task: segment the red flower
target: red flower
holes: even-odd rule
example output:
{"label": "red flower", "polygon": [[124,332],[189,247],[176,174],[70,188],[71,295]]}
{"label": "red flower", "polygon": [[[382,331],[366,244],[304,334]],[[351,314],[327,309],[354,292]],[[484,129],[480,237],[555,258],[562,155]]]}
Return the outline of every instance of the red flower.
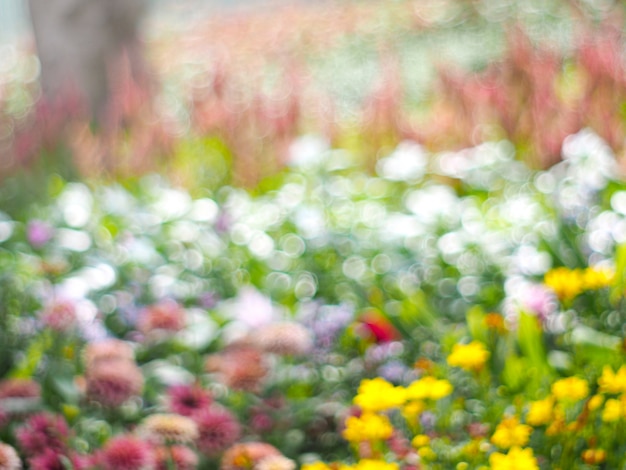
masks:
{"label": "red flower", "polygon": [[393,341],[401,339],[401,335],[391,323],[381,314],[373,310],[364,313],[359,320],[359,330],[365,333],[365,335],[377,343]]}

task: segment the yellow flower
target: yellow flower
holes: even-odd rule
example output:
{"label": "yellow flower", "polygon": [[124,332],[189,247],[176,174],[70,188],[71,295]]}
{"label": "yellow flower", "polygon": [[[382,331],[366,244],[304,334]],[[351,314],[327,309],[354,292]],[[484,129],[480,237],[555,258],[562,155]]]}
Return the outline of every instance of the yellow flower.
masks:
{"label": "yellow flower", "polygon": [[551,390],[556,399],[560,401],[576,401],[581,400],[587,397],[589,393],[589,386],[586,380],[574,376],[558,380],[552,384]]}
{"label": "yellow flower", "polygon": [[532,430],[531,426],[520,424],[519,420],[516,417],[504,418],[496,428],[496,430],[491,438],[491,442],[501,448],[510,448],[516,446],[524,446],[528,441]]}
{"label": "yellow flower", "polygon": [[358,390],[358,393],[353,400],[355,404],[359,406],[362,410],[374,412],[383,411],[403,405],[406,399],[406,390],[402,387],[397,387],[382,378],[378,377],[373,379],[366,379],[362,380]]}
{"label": "yellow flower", "polygon": [[444,379],[443,380],[439,380],[433,377],[427,376],[411,383],[406,390],[406,396],[408,399],[421,400],[425,399],[438,400],[452,393],[453,388],[450,382]]}
{"label": "yellow flower", "polygon": [[353,470],[399,470],[399,465],[394,462],[387,462],[382,460],[370,459],[361,459],[357,464],[353,466]]}
{"label": "yellow flower", "polygon": [[589,399],[587,407],[588,406],[589,411],[594,411],[600,408],[602,405],[604,401],[604,397],[601,395],[595,394],[597,395],[595,395]]}
{"label": "yellow flower", "polygon": [[330,470],[330,468],[326,463],[319,461],[317,461],[312,463],[306,464],[301,465],[301,470]]}
{"label": "yellow flower", "polygon": [[552,420],[553,414],[554,399],[551,397],[546,397],[548,398],[531,402],[529,410],[526,419],[527,423],[533,426],[539,426],[547,424]]}
{"label": "yellow flower", "polygon": [[492,470],[540,470],[531,448],[523,449],[519,447],[514,447],[507,453],[509,454],[494,453],[490,456],[489,462]]}
{"label": "yellow flower", "polygon": [[624,410],[623,404],[620,400],[614,399],[610,399],[606,401],[602,414],[602,420],[606,422],[613,422],[619,420],[623,416]]}
{"label": "yellow flower", "polygon": [[436,460],[437,456],[435,452],[429,447],[422,447],[417,451],[419,456],[424,460],[428,461],[432,461]]}
{"label": "yellow flower", "polygon": [[411,401],[405,405],[402,409],[402,415],[406,421],[410,423],[414,423],[426,408],[425,402],[419,401]]}
{"label": "yellow flower", "polygon": [[602,449],[586,449],[582,454],[582,458],[583,462],[589,465],[596,465],[600,464],[606,460],[606,451]]}
{"label": "yellow flower", "polygon": [[611,268],[597,268],[589,267],[583,271],[583,285],[586,290],[603,289],[601,288],[609,287],[614,283],[615,273]]}
{"label": "yellow flower", "polygon": [[544,276],[544,284],[553,290],[557,296],[562,301],[570,300],[579,295],[584,289],[583,273],[579,270],[571,270],[565,267],[560,267],[548,271]]}
{"label": "yellow flower", "polygon": [[345,428],[342,434],[344,438],[350,442],[359,442],[377,440],[384,440],[390,438],[393,432],[393,428],[387,416],[374,414],[375,413],[365,412],[359,417],[352,416],[347,418],[345,424]]}
{"label": "yellow flower", "polygon": [[424,447],[429,445],[430,444],[430,440],[429,436],[422,434],[418,435],[417,435],[412,439],[411,443],[413,447],[418,448]]}
{"label": "yellow flower", "polygon": [[453,348],[452,352],[448,357],[447,361],[449,365],[459,367],[469,371],[478,371],[483,368],[490,355],[484,344],[478,341],[473,341],[468,344],[456,344]]}
{"label": "yellow flower", "polygon": [[622,366],[615,374],[609,365],[604,366],[602,374],[598,380],[598,384],[600,388],[600,392],[609,393],[626,393],[626,366]]}

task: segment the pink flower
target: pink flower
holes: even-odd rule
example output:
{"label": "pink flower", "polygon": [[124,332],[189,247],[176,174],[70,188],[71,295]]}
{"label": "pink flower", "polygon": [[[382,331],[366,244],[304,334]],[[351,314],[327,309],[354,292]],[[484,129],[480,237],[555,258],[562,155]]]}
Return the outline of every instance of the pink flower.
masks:
{"label": "pink flower", "polygon": [[179,446],[163,447],[159,447],[155,449],[156,463],[156,470],[170,470],[170,462],[173,462],[173,467],[177,470],[195,470],[198,466],[198,457],[194,451],[187,447],[178,445]]}
{"label": "pink flower", "polygon": [[148,443],[130,435],[123,435],[114,438],[109,441],[102,450],[99,456],[98,460],[101,466],[105,470],[151,470],[155,468],[154,454],[152,448]]}
{"label": "pink flower", "polygon": [[88,370],[89,369],[99,362],[119,359],[120,360],[134,361],[134,352],[132,347],[127,343],[121,340],[115,339],[107,339],[105,340],[91,343],[86,346],[84,355],[85,357],[85,364]]}
{"label": "pink flower", "polygon": [[303,355],[307,353],[311,350],[313,345],[312,336],[308,329],[298,323],[292,322],[282,322],[262,326],[255,331],[251,336],[255,344],[263,351],[273,353],[280,355]]}
{"label": "pink flower", "polygon": [[28,224],[26,230],[26,234],[28,242],[35,248],[41,248],[50,241],[54,234],[53,228],[47,223],[39,220],[31,220]]}
{"label": "pink flower", "polygon": [[7,398],[40,398],[41,394],[41,388],[39,384],[33,380],[29,379],[22,379],[17,378],[13,379],[5,379],[0,381],[0,399]]}
{"label": "pink flower", "polygon": [[186,321],[186,312],[184,308],[174,301],[170,300],[164,300],[156,304],[144,308],[140,313],[137,325],[137,329],[146,336],[169,334],[177,332],[184,328]]}
{"label": "pink flower", "polygon": [[34,455],[38,455],[50,450],[60,453],[64,453],[67,447],[67,442],[69,435],[69,429],[67,424],[63,417],[47,413],[40,413],[34,415],[28,419],[24,426],[20,427],[17,431],[17,440],[21,449],[25,454]]}
{"label": "pink flower", "polygon": [[200,412],[193,417],[198,425],[199,434],[198,445],[199,450],[206,455],[211,456],[218,454],[236,442],[241,437],[241,429],[240,425],[234,416],[226,409],[213,405],[213,406]]}
{"label": "pink flower", "polygon": [[121,405],[132,397],[140,394],[143,386],[143,377],[140,369],[135,363],[125,360],[108,360],[110,361],[99,362],[87,370],[86,379],[86,393],[89,398],[108,407],[116,407]]}
{"label": "pink flower", "polygon": [[189,417],[209,407],[213,401],[211,394],[207,391],[198,385],[194,384],[192,385],[178,385],[170,387],[167,393],[168,395],[169,410],[174,413]]}
{"label": "pink flower", "polygon": [[241,344],[233,344],[220,353],[208,357],[206,363],[206,369],[210,372],[217,372],[223,383],[228,387],[234,390],[240,390],[254,392],[258,392],[262,381],[266,376],[268,372],[268,368],[266,364],[261,351],[257,348],[248,344],[243,343]]}
{"label": "pink flower", "polygon": [[15,449],[11,446],[0,442],[0,470],[19,470],[22,468],[21,461]]}
{"label": "pink flower", "polygon": [[47,327],[58,332],[67,332],[76,326],[77,322],[77,318],[76,307],[74,303],[68,300],[61,300],[59,301],[55,301],[48,305],[42,313],[41,316],[42,323]]}
{"label": "pink flower", "polygon": [[66,470],[67,467],[63,460],[65,459],[69,460],[73,469],[76,470],[80,470],[89,468],[88,459],[78,455],[72,454],[68,456],[50,449],[48,449],[41,454],[40,454],[28,459],[28,463],[31,470]]}

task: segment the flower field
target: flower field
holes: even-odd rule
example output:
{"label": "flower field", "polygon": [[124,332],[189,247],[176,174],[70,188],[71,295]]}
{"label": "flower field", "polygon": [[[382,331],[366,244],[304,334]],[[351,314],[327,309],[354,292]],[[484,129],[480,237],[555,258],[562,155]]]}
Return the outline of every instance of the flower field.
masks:
{"label": "flower field", "polygon": [[[581,23],[591,39],[557,50],[534,44],[530,28],[499,37],[492,18],[498,12],[471,2],[443,2],[444,15],[426,15],[415,2],[402,1],[383,9],[372,2],[340,4],[328,33],[306,29],[322,20],[312,6],[284,10],[289,27],[277,28],[279,41],[264,42],[267,16],[235,17],[206,28],[227,44],[244,24],[254,37],[215,61],[198,62],[203,35],[154,39],[150,50],[164,88],[149,101],[129,82],[111,128],[94,131],[67,102],[62,109],[31,103],[37,86],[23,79],[26,55],[2,84],[2,122],[11,124],[0,140],[7,155],[0,216],[0,470],[35,469],[167,470],[180,469],[267,470],[626,469],[626,184],[622,171],[625,81],[617,11],[580,5]],[[287,50],[340,51],[368,33],[375,18],[381,23],[379,41],[414,49],[410,38],[435,37],[451,23],[465,32],[484,22],[505,46],[480,71],[438,70],[437,92],[418,102],[398,77],[406,73],[406,55],[386,56],[379,86],[359,104],[331,100],[321,91],[325,64],[308,57],[286,75],[293,93],[280,97],[239,85],[250,65],[266,72]]]}

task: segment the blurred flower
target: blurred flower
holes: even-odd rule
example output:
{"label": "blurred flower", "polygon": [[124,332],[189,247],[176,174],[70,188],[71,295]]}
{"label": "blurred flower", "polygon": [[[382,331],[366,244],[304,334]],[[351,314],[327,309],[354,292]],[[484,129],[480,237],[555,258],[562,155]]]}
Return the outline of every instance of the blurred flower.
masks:
{"label": "blurred flower", "polygon": [[370,412],[365,412],[360,416],[351,416],[346,419],[345,424],[345,428],[342,434],[345,439],[353,443],[358,443],[363,441],[384,440],[390,438],[393,433],[393,428],[387,416],[377,414]]}
{"label": "blurred flower", "polygon": [[86,393],[89,398],[107,407],[116,407],[121,405],[132,397],[140,394],[143,386],[143,377],[140,369],[135,363],[125,360],[109,360],[111,361],[99,362],[87,369],[86,376]]}
{"label": "blurred flower", "polygon": [[411,383],[406,390],[406,395],[407,399],[420,400],[429,399],[434,400],[438,400],[452,393],[453,389],[452,385],[448,380],[442,379],[440,380],[430,376],[426,376]]}
{"label": "blurred flower", "polygon": [[463,368],[463,369],[476,372],[481,370],[488,359],[490,355],[489,351],[485,348],[484,344],[478,341],[473,341],[468,344],[455,344],[451,353],[448,357],[447,361],[450,366]]}
{"label": "blurred flower", "polygon": [[167,392],[168,406],[171,412],[186,416],[191,416],[209,407],[213,401],[211,394],[206,390],[195,383],[190,385],[176,385],[169,388]]}
{"label": "blurred flower", "polygon": [[20,470],[22,467],[21,461],[15,449],[11,446],[7,444],[0,442],[0,470]]}
{"label": "blurred flower", "polygon": [[101,341],[90,343],[86,346],[84,353],[85,361],[85,366],[88,370],[93,367],[99,362],[120,359],[118,360],[134,361],[134,352],[130,344],[124,341],[116,339],[106,339]]}
{"label": "blurred flower", "polygon": [[568,301],[579,295],[584,290],[584,285],[583,276],[581,270],[574,270],[564,267],[560,267],[548,271],[544,276],[544,282],[546,286],[553,290],[558,298],[562,301]]}
{"label": "blurred flower", "polygon": [[609,399],[605,402],[603,411],[601,417],[604,422],[614,422],[624,417],[625,413],[625,407],[622,401],[617,399]]}
{"label": "blurred flower", "polygon": [[86,459],[74,454],[66,455],[50,449],[47,449],[41,454],[28,458],[28,465],[31,470],[66,470],[68,461],[73,470],[82,470],[91,466]]}
{"label": "blurred flower", "polygon": [[552,393],[557,400],[562,401],[578,401],[587,397],[589,393],[589,386],[586,380],[576,377],[570,377],[558,380],[553,383],[551,389]]}
{"label": "blurred flower", "polygon": [[68,332],[76,326],[77,322],[77,316],[76,305],[70,300],[54,300],[48,305],[47,305],[41,314],[41,320],[44,326],[49,328],[57,332]]}
{"label": "blurred flower", "polygon": [[182,415],[172,414],[154,414],[145,418],[140,426],[142,435],[149,441],[159,444],[171,445],[172,444],[190,444],[198,438],[199,434],[197,424],[191,419]]}
{"label": "blurred flower", "polygon": [[275,456],[282,456],[279,450],[272,445],[260,442],[247,442],[234,445],[226,450],[221,458],[220,470],[253,470],[257,464],[264,459]]}
{"label": "blurred flower", "polygon": [[136,437],[128,435],[122,435],[113,438],[105,445],[99,455],[98,462],[104,470],[149,470],[153,469],[155,465],[153,451],[148,443]]}
{"label": "blurred flower", "polygon": [[41,386],[35,381],[31,379],[12,378],[10,379],[6,379],[0,380],[0,399],[9,398],[41,398]]}
{"label": "blurred flower", "polygon": [[523,296],[521,300],[522,309],[527,312],[534,314],[544,323],[550,315],[556,311],[557,306],[553,291],[541,285],[533,284],[524,289],[523,290]]}
{"label": "blurred flower", "polygon": [[293,460],[289,459],[282,455],[272,455],[266,457],[262,459],[255,465],[254,470],[295,470],[296,464]]}
{"label": "blurred flower", "polygon": [[361,334],[366,337],[366,338],[378,343],[392,341],[401,339],[401,335],[391,323],[381,314],[374,310],[370,310],[360,316],[357,325],[357,333]]}
{"label": "blurred flower", "polygon": [[584,289],[589,290],[595,290],[610,287],[613,283],[615,279],[615,273],[613,269],[598,267],[599,268],[589,267],[584,270],[582,275],[583,279],[582,280]]}
{"label": "blurred flower", "polygon": [[186,317],[186,313],[185,309],[173,300],[164,300],[156,304],[144,308],[140,311],[137,323],[137,328],[140,332],[149,337],[165,335],[177,332],[181,330],[185,327]]}
{"label": "blurred flower", "polygon": [[496,428],[494,433],[491,438],[491,442],[500,448],[507,449],[516,446],[521,447],[527,444],[532,430],[531,426],[525,425],[520,423],[518,417],[510,417],[502,420]]}
{"label": "blurred flower", "polygon": [[542,400],[532,401],[526,418],[527,423],[533,426],[539,426],[548,424],[553,419],[554,397],[548,397]]}
{"label": "blurred flower", "polygon": [[487,328],[499,334],[503,334],[507,331],[504,318],[500,313],[492,312],[485,315],[485,324]]}
{"label": "blurred flower", "polygon": [[406,390],[402,387],[396,387],[382,378],[378,377],[373,379],[363,379],[360,384],[357,395],[353,399],[354,404],[358,406],[365,411],[378,412],[401,406],[406,401]]}
{"label": "blurred flower", "polygon": [[610,366],[606,365],[603,369],[602,374],[598,379],[599,391],[606,393],[626,393],[626,365],[621,366],[617,373],[614,373]]}
{"label": "blurred flower", "polygon": [[67,441],[69,438],[69,428],[64,418],[60,416],[49,413],[39,413],[30,417],[23,426],[17,429],[16,435],[19,446],[22,451],[30,456],[42,454],[45,450],[52,450],[59,453],[64,453],[67,447]]}
{"label": "blurred flower", "polygon": [[233,414],[229,411],[219,406],[214,405],[206,409],[201,411],[193,417],[197,424],[199,433],[197,444],[199,450],[206,455],[213,456],[220,453],[233,444],[241,437],[241,428],[239,423]]}
{"label": "blurred flower", "polygon": [[54,235],[54,228],[49,224],[40,220],[30,220],[26,228],[26,236],[29,243],[35,248],[41,248],[51,240]]}
{"label": "blurred flower", "polygon": [[260,389],[261,383],[268,373],[268,369],[261,351],[254,347],[246,343],[236,343],[229,346],[220,353],[209,356],[206,361],[205,367],[208,372],[213,372],[217,373],[221,381],[228,387],[234,390],[240,390],[252,392],[256,392]]}
{"label": "blurred flower", "polygon": [[509,470],[514,469],[535,470],[539,470],[539,467],[533,453],[532,448],[522,449],[519,447],[512,447],[508,453],[509,454],[494,453],[490,455],[489,462],[492,470]]}
{"label": "blurred flower", "polygon": [[177,446],[161,446],[156,448],[154,452],[155,452],[156,465],[155,470],[170,470],[170,463],[173,464],[173,468],[177,470],[194,470],[198,468],[198,457],[194,451],[185,446],[175,445]]}
{"label": "blurred flower", "polygon": [[607,454],[606,450],[600,449],[587,449],[582,452],[581,458],[585,464],[594,466],[602,464],[606,460]]}
{"label": "blurred flower", "polygon": [[292,322],[282,322],[262,326],[253,333],[252,338],[255,344],[263,351],[283,355],[292,355],[297,356],[306,354],[312,349],[312,340],[310,332],[300,324]]}

